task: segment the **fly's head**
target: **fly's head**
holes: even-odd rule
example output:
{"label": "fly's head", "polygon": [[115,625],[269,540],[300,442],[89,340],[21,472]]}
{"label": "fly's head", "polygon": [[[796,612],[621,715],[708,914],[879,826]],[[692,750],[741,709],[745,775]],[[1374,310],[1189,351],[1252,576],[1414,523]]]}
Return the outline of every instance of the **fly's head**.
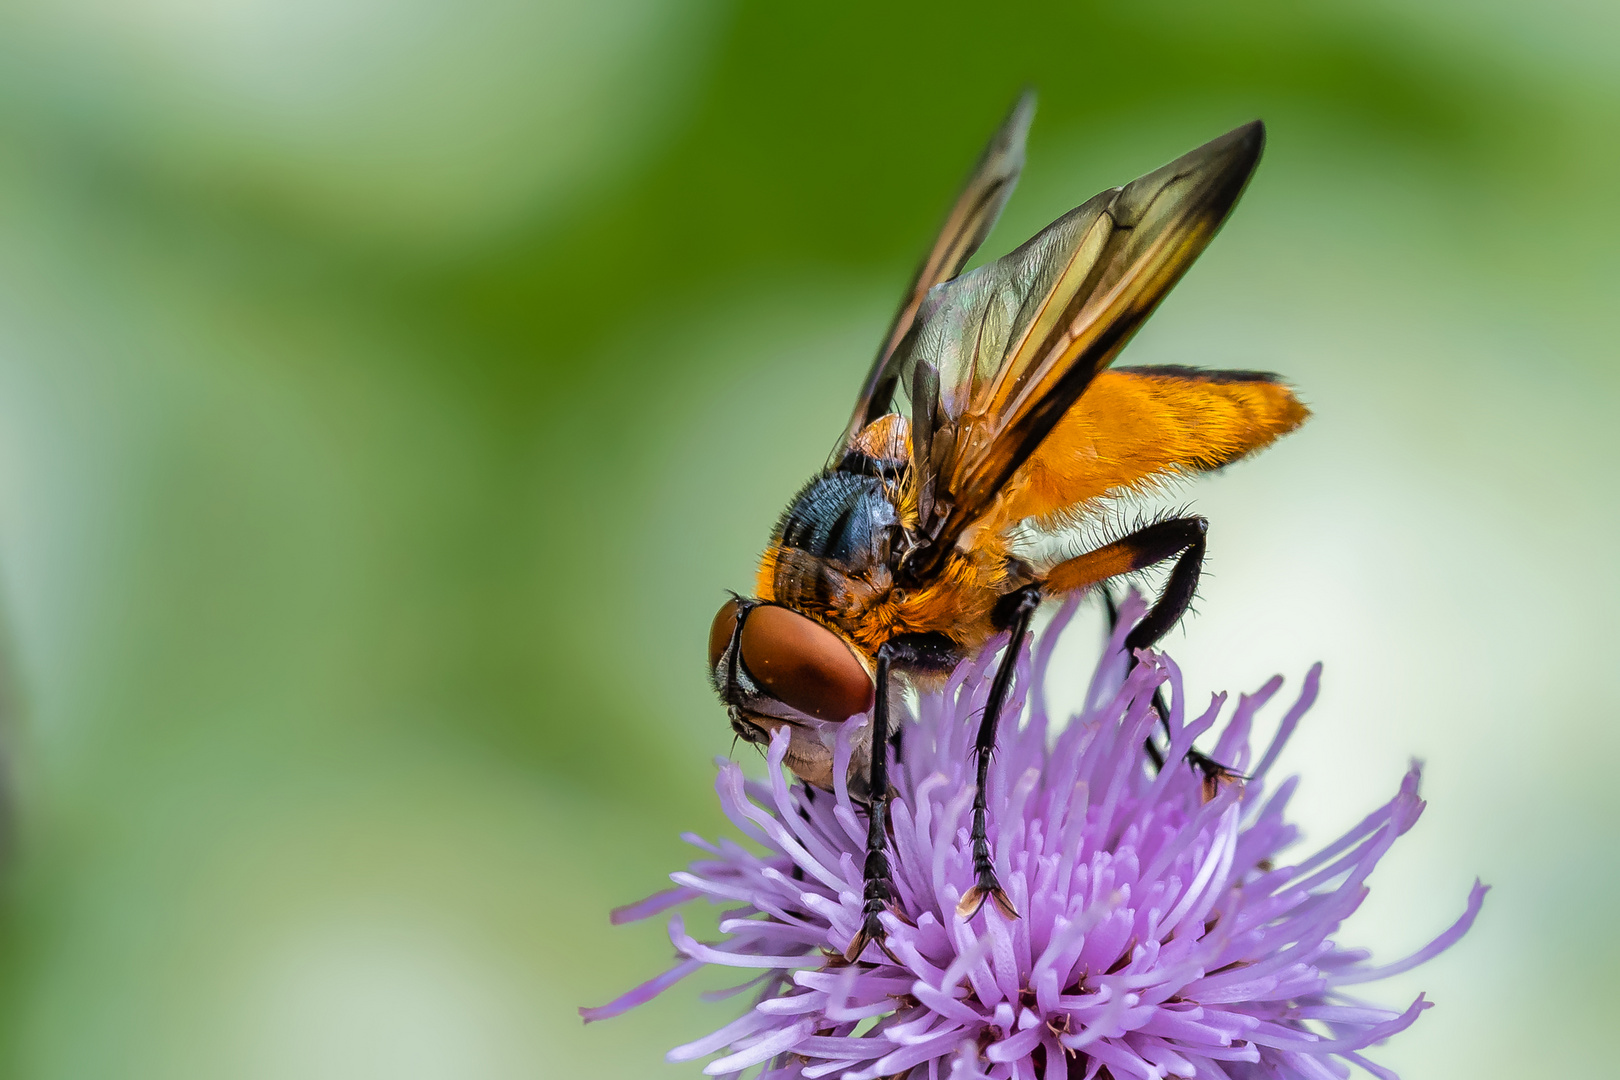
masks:
{"label": "fly's head", "polygon": [[826,788],[833,787],[833,748],[838,724],[871,709],[875,697],[874,680],[863,657],[839,635],[809,617],[781,605],[735,597],[722,605],[711,626],[709,638],[710,674],[714,687],[727,708],[732,728],[744,740],[763,746],[782,727],[790,729],[790,744],[785,762],[802,780]]}

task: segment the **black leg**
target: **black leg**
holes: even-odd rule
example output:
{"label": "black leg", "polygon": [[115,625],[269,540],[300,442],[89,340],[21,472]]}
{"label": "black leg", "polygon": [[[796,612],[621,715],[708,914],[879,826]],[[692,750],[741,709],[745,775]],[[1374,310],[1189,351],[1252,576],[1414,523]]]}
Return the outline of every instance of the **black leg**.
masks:
{"label": "black leg", "polygon": [[[1205,552],[1205,530],[1208,524],[1201,518],[1181,519],[1195,524],[1196,539],[1181,552],[1159,599],[1126,638],[1125,647],[1132,655],[1131,664],[1135,664],[1134,651],[1139,648],[1149,648],[1158,642],[1187,610],[1196,591]],[[1197,750],[1189,748],[1186,757],[1188,764],[1202,773],[1205,801],[1214,797],[1221,782],[1241,778],[1237,773]],[[1161,694],[1155,690],[1154,707],[1168,728],[1168,712]]]}
{"label": "black leg", "polygon": [[[1124,645],[1130,657],[1128,671],[1136,666],[1135,650],[1153,646],[1174,626],[1190,605],[1198,584],[1205,550],[1206,519],[1191,517],[1161,522],[1133,534],[1118,543],[1131,545],[1135,558],[1145,560],[1140,565],[1151,565],[1151,555],[1158,554],[1161,559],[1174,556],[1176,561],[1162,594],[1145,616],[1127,636]],[[1206,799],[1213,797],[1221,781],[1241,778],[1236,773],[1195,749],[1189,749],[1186,760],[1203,775]],[[1168,731],[1168,709],[1161,692],[1155,689],[1153,707]],[[1105,584],[1103,593],[1111,630],[1117,625],[1118,610]],[[1156,767],[1163,768],[1164,755],[1149,739],[1144,746]]]}
{"label": "black leg", "polygon": [[892,647],[886,643],[877,652],[869,777],[869,823],[864,870],[864,903],[862,927],[852,940],[844,956],[850,962],[856,961],[870,940],[883,941],[884,934],[879,916],[892,899],[889,864],[886,852],[889,787],[887,776],[887,750],[889,738],[889,682]]}
{"label": "black leg", "polygon": [[1162,594],[1143,618],[1126,637],[1125,648],[1131,655],[1138,649],[1152,647],[1171,629],[1191,605],[1200,576],[1205,550],[1206,520],[1200,517],[1188,517],[1161,522],[1132,535],[1139,538],[1145,554],[1163,552],[1162,556],[1142,565],[1151,565],[1175,554],[1176,561]]}
{"label": "black leg", "polygon": [[976,883],[959,901],[958,914],[965,919],[974,917],[988,898],[1009,920],[1020,917],[996,879],[987,836],[987,779],[989,763],[994,751],[997,725],[1023,643],[1041,597],[1040,586],[1028,586],[1004,598],[998,609],[1005,613],[1011,635],[991,686],[975,744],[976,784],[971,831],[972,850]]}
{"label": "black leg", "polygon": [[[914,632],[897,635],[885,644],[892,668],[913,674],[930,674],[947,675],[960,662],[962,654],[954,641],[940,632]],[[895,725],[889,736],[895,751],[895,762],[903,761],[904,725]]]}
{"label": "black leg", "polygon": [[879,648],[876,657],[875,694],[869,776],[869,824],[864,871],[864,904],[861,928],[846,951],[846,959],[854,963],[869,942],[876,941],[882,947],[884,936],[879,916],[892,899],[892,886],[886,850],[889,789],[886,747],[893,742],[897,762],[900,758],[902,729],[890,730],[889,696],[891,671],[896,668],[909,672],[949,673],[960,660],[960,651],[951,639],[940,633],[909,633],[896,636]]}
{"label": "black leg", "polygon": [[[1109,635],[1110,641],[1117,630],[1120,612],[1109,585],[1105,582],[1098,585],[1102,597],[1108,622]],[[1155,770],[1161,770],[1165,763],[1165,755],[1157,746],[1150,735],[1144,742],[1144,749],[1154,766]],[[1160,688],[1154,690],[1153,705],[1156,714],[1166,726],[1168,735],[1168,712]],[[1138,662],[1133,653],[1128,656],[1127,676]]]}
{"label": "black leg", "polygon": [[[1200,517],[1187,517],[1155,523],[1114,543],[1126,549],[1133,569],[1152,565],[1174,556],[1176,561],[1162,594],[1138,624],[1127,635],[1123,645],[1128,657],[1127,675],[1137,665],[1136,650],[1155,645],[1187,610],[1196,592],[1205,551],[1206,520]],[[1117,627],[1118,609],[1105,583],[1102,588],[1111,631]],[[1161,690],[1154,689],[1153,707],[1168,729],[1168,711]],[[1156,767],[1163,768],[1164,756],[1149,739],[1145,746]]]}

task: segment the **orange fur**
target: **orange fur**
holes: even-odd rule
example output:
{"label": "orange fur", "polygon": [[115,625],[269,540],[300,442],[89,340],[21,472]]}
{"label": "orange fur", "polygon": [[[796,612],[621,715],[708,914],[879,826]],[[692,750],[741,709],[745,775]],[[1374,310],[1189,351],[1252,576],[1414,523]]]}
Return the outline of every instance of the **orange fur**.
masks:
{"label": "orange fur", "polygon": [[1178,476],[1218,468],[1258,450],[1297,428],[1310,414],[1287,386],[1267,381],[1216,381],[1179,375],[1111,370],[1099,373],[1076,405],[1062,418],[1032,456],[1006,486],[987,524],[997,532],[1029,517],[1043,524],[1061,523],[1106,497],[1145,490]]}
{"label": "orange fur", "polygon": [[1043,588],[1049,595],[1064,595],[1103,580],[1138,569],[1130,546],[1115,542],[1055,565],[1044,577]]}
{"label": "orange fur", "polygon": [[[837,632],[870,659],[882,643],[901,633],[941,632],[969,650],[979,647],[994,634],[989,613],[1000,596],[1027,581],[1012,579],[1004,539],[990,536],[969,552],[954,552],[930,581],[917,589],[894,588],[885,570],[879,580],[839,578],[845,587],[839,604],[832,606],[799,602],[791,606]],[[763,554],[756,585],[758,598],[777,603],[776,582],[781,561],[795,557],[792,551],[772,543]]]}
{"label": "orange fur", "polygon": [[989,615],[1000,595],[1025,582],[1010,580],[1004,543],[997,537],[992,543],[979,545],[970,553],[955,553],[942,564],[939,573],[919,589],[893,589],[861,614],[850,635],[857,645],[870,653],[899,633],[941,632],[969,650],[979,647],[994,634]]}

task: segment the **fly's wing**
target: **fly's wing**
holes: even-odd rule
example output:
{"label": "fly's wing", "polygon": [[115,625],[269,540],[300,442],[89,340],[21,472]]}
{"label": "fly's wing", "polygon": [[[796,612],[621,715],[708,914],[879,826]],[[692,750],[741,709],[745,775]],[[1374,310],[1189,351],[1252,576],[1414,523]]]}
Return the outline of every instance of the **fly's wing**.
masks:
{"label": "fly's wing", "polygon": [[919,267],[868,374],[839,447],[840,456],[866,426],[889,411],[900,372],[896,348],[911,329],[920,306],[931,287],[955,277],[990,232],[1016,184],[1025,159],[1025,143],[1035,107],[1034,91],[1025,91],[988,144],[952,208],[930,252]]}
{"label": "fly's wing", "polygon": [[1264,126],[1254,121],[1123,187],[1103,192],[1055,222],[1009,256],[932,289],[919,310],[916,326],[897,351],[896,364],[908,377],[912,400],[911,432],[918,491],[918,540],[902,569],[913,580],[934,568],[967,527],[984,515],[1007,482],[1121,348],[1208,243],[1230,212],[1258,162],[1264,140]]}

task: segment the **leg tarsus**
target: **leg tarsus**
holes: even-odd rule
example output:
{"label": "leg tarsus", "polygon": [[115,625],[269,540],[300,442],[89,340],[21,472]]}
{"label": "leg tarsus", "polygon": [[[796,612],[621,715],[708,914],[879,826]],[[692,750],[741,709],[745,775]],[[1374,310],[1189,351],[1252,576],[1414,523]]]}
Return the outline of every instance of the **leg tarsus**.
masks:
{"label": "leg tarsus", "polygon": [[989,873],[989,885],[982,880],[969,889],[959,901],[956,912],[964,921],[972,919],[982,908],[987,899],[991,901],[998,911],[1009,920],[1016,920],[1021,916],[1003,890],[996,881],[993,870]]}
{"label": "leg tarsus", "polygon": [[879,649],[876,661],[874,706],[872,716],[873,730],[871,739],[869,828],[864,869],[864,903],[862,925],[845,952],[845,959],[852,963],[858,960],[868,943],[875,940],[887,952],[883,944],[884,933],[879,916],[888,906],[892,896],[888,858],[886,852],[889,787],[887,776],[889,689],[891,649],[886,644]]}
{"label": "leg tarsus", "polygon": [[1025,638],[1041,597],[1040,586],[1032,585],[1018,591],[1008,606],[1010,635],[1008,645],[994,677],[975,744],[976,782],[971,831],[972,852],[976,882],[959,901],[957,912],[964,919],[972,919],[988,899],[1007,919],[1018,919],[1020,915],[996,878],[987,833],[987,783],[989,762],[994,751],[997,725]]}

